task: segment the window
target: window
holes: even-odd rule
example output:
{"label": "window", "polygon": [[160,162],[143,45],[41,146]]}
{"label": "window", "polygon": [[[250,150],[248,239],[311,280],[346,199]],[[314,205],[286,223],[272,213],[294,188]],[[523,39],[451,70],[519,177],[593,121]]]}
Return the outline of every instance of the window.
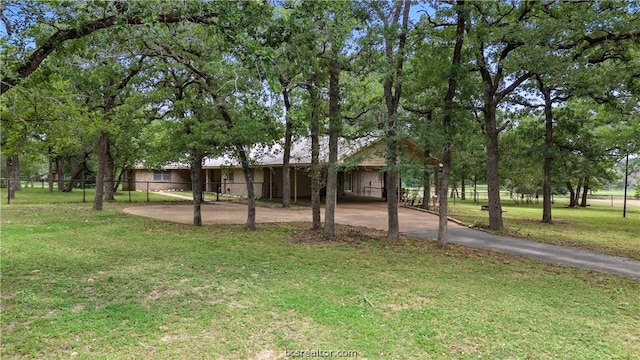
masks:
{"label": "window", "polygon": [[170,181],[171,179],[171,172],[169,171],[154,171],[153,176],[153,180],[156,181]]}
{"label": "window", "polygon": [[234,182],[234,169],[229,169],[225,171],[224,178],[227,182],[232,183]]}
{"label": "window", "polygon": [[352,182],[352,173],[350,172],[345,172],[344,175],[344,190],[349,192],[353,191]]}

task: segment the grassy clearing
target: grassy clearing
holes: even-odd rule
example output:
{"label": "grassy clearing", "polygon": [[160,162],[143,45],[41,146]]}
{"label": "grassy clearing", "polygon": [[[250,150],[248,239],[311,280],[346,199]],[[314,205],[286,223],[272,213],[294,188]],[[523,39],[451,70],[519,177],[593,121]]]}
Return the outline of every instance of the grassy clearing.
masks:
{"label": "grassy clearing", "polygon": [[[626,218],[622,218],[622,209],[618,207],[612,207],[606,203],[592,202],[589,207],[571,209],[564,207],[562,200],[556,202],[552,210],[553,224],[541,224],[542,212],[541,205],[515,205],[511,202],[503,203],[503,217],[505,224],[505,229],[502,234],[548,243],[585,248],[610,254],[628,257],[640,260],[640,203],[629,201]],[[482,227],[488,227],[488,212],[479,210],[481,206],[470,201],[461,201],[457,200],[455,205],[451,204],[450,215],[466,223]]]}
{"label": "grassy clearing", "polygon": [[308,224],[261,225],[256,232],[247,233],[238,226],[211,226],[198,228],[127,215],[120,210],[127,204],[109,203],[102,212],[90,211],[90,204],[12,205],[2,207],[2,359],[47,358],[110,359],[117,358],[174,358],[262,359],[285,358],[285,349],[355,350],[360,358],[376,359],[455,358],[640,358],[640,283],[628,279],[456,246],[441,252],[430,243],[405,238],[395,245],[355,229],[350,232],[353,241],[341,244],[298,244],[288,240]]}

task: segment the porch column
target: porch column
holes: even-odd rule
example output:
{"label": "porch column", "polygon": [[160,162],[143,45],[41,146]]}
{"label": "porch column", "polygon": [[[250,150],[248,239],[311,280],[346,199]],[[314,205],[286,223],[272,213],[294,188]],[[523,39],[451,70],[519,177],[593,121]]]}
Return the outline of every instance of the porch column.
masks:
{"label": "porch column", "polygon": [[297,204],[297,169],[298,168],[294,167],[294,202],[295,203]]}
{"label": "porch column", "polygon": [[270,173],[269,180],[269,198],[271,201],[272,197],[272,187],[273,183],[272,178],[273,172],[273,168],[268,168],[269,170],[269,175]]}

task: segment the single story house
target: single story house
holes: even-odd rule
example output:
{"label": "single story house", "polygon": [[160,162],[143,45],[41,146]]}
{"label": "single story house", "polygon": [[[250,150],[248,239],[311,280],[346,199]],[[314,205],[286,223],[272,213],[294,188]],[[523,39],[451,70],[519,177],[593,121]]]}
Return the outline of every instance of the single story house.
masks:
{"label": "single story house", "polygon": [[[341,168],[338,174],[338,196],[349,196],[383,198],[386,176],[385,144],[383,139],[363,138],[355,140],[340,139],[338,147],[338,162]],[[149,170],[141,166],[127,172],[123,181],[124,190],[154,191],[191,190],[190,168],[187,164],[172,163],[165,166],[160,170]],[[281,198],[283,179],[283,146],[277,145],[269,148],[255,148],[251,153],[254,175],[254,190],[257,198]],[[241,166],[238,160],[228,156],[221,156],[214,158],[206,158],[203,164],[204,191],[246,196],[246,184]],[[290,162],[290,173],[291,195],[295,203],[299,197],[311,197],[311,141],[307,138],[300,138],[292,144]],[[414,141],[403,139],[404,158],[424,163],[424,152]],[[326,165],[328,161],[328,137],[323,137],[320,141],[320,161]],[[435,159],[431,158],[430,163],[434,164]]]}

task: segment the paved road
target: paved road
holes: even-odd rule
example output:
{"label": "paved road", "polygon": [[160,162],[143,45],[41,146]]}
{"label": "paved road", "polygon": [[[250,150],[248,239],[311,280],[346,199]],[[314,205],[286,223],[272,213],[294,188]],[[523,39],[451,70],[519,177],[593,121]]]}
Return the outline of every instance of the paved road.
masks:
{"label": "paved road", "polygon": [[[619,275],[640,280],[640,261],[578,249],[539,243],[527,240],[504,236],[499,236],[462,226],[454,222],[449,222],[449,241],[453,243],[539,259],[547,262],[563,264]],[[336,211],[336,223],[387,230],[386,204],[381,202],[352,202],[338,204]],[[432,214],[405,208],[399,208],[400,231],[408,236],[432,239],[437,238],[438,217]],[[247,206],[227,202],[206,203],[202,207],[203,224],[243,224],[246,220]],[[132,214],[188,224],[192,222],[193,207],[189,205],[151,205],[126,208],[125,212]],[[311,213],[309,208],[288,209],[259,207],[256,211],[256,223],[311,221]]]}
{"label": "paved road", "polygon": [[[506,236],[499,236],[468,228],[458,228],[449,230],[449,241],[453,243],[534,258],[548,262],[562,264],[594,270],[601,272],[616,274],[635,279],[640,279],[640,261],[598,253],[591,251],[547,244]],[[425,238],[437,238],[437,230],[406,231],[407,236]]]}

